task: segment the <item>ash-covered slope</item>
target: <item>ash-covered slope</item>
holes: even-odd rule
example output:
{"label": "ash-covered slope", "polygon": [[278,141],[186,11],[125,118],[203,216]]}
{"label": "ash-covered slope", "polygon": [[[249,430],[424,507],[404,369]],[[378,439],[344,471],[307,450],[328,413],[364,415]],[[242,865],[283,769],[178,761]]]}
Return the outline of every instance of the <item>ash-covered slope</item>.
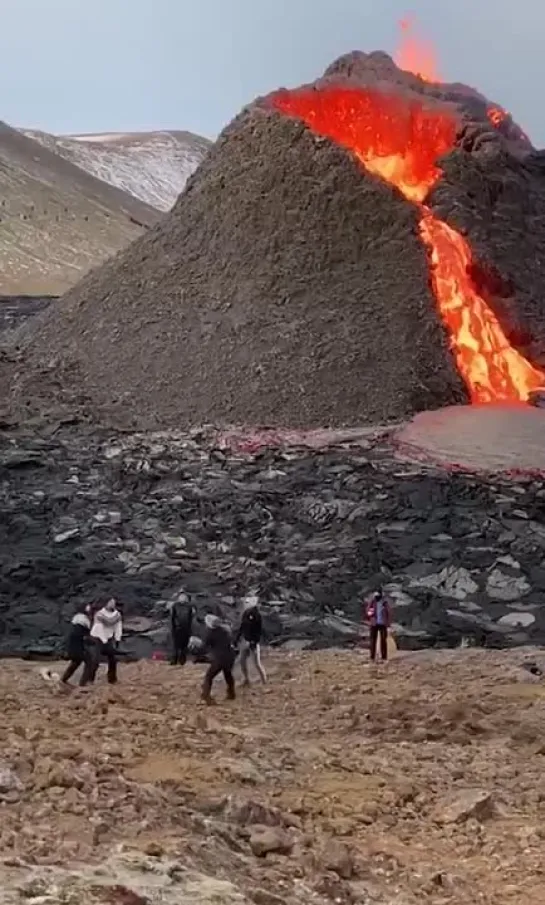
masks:
{"label": "ash-covered slope", "polygon": [[32,328],[25,380],[38,373],[41,389],[44,385],[42,368],[54,354],[56,380],[60,361],[73,376],[70,393],[84,388],[92,410],[115,411],[116,418],[149,427],[203,423],[262,423],[297,426],[340,425],[377,419],[395,419],[415,410],[466,398],[451,358],[429,285],[426,254],[418,236],[416,210],[381,180],[366,175],[358,163],[332,142],[317,139],[304,125],[258,105],[239,116],[220,138],[167,218],[121,256],[90,276]]}
{"label": "ash-covered slope", "polygon": [[31,130],[24,133],[106,183],[117,187],[161,211],[169,211],[188,180],[212,144],[207,139],[189,132],[169,131],[134,133],[113,133],[61,136],[57,136]]}
{"label": "ash-covered slope", "polygon": [[4,123],[0,124],[0,293],[8,295],[29,294],[59,294],[75,284],[84,273],[127,245],[158,219],[157,211],[128,194],[104,183]]}

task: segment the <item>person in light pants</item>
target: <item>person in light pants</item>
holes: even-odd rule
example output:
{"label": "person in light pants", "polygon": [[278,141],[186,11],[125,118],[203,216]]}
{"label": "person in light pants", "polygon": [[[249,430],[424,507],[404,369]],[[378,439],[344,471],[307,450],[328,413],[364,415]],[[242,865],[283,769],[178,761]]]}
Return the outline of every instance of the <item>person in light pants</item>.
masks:
{"label": "person in light pants", "polygon": [[251,658],[262,683],[268,680],[261,662],[260,645],[262,634],[262,620],[257,596],[251,594],[243,601],[243,611],[240,626],[236,638],[236,643],[240,645],[240,662],[244,685],[250,685],[248,662]]}

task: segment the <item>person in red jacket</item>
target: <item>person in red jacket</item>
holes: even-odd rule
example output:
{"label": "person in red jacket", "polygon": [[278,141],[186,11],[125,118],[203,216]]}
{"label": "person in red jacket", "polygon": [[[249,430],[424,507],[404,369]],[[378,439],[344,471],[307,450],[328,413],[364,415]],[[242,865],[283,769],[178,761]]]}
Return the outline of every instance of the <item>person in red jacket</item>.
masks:
{"label": "person in red jacket", "polygon": [[365,608],[365,619],[369,627],[369,644],[370,658],[373,663],[376,660],[377,644],[380,640],[380,653],[382,661],[386,661],[388,657],[388,631],[390,624],[391,616],[389,603],[384,594],[381,587],[366,601]]}

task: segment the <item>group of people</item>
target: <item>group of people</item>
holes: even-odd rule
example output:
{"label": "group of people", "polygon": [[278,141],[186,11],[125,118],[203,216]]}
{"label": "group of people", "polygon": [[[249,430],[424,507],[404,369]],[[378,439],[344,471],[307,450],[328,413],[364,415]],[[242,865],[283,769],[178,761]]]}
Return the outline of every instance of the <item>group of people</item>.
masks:
{"label": "group of people", "polygon": [[117,653],[122,636],[122,616],[115,599],[111,598],[105,605],[99,608],[94,608],[89,604],[80,609],[72,618],[67,647],[69,662],[61,678],[61,682],[66,685],[79,668],[82,667],[79,685],[84,686],[94,682],[102,657],[106,658],[108,666],[107,679],[110,684],[117,683]]}
{"label": "group of people", "polygon": [[[241,617],[237,632],[233,635],[232,631],[218,616],[211,614],[205,615],[205,633],[199,653],[209,661],[202,687],[202,700],[208,704],[212,704],[212,683],[219,674],[223,674],[227,688],[227,698],[233,700],[236,696],[233,668],[239,651],[243,684],[248,685],[250,681],[248,667],[251,659],[262,683],[266,683],[267,677],[261,661],[261,641],[263,629],[262,619],[257,595],[249,595],[244,599]],[[172,665],[182,665],[186,663],[193,635],[193,625],[195,617],[195,610],[186,596],[182,595],[170,608],[170,629],[172,649]]]}
{"label": "group of people", "polygon": [[[189,653],[197,653],[209,663],[202,684],[202,699],[208,704],[212,703],[212,683],[221,672],[226,682],[228,699],[234,699],[236,695],[233,668],[239,652],[244,686],[250,683],[248,664],[252,661],[262,684],[268,680],[261,661],[262,618],[257,596],[251,595],[244,599],[240,622],[235,634],[217,615],[206,614],[204,637],[196,649],[191,650],[195,617],[195,609],[186,596],[181,597],[170,607],[171,663],[176,666],[185,664]],[[117,662],[123,630],[122,615],[115,599],[111,598],[104,607],[95,609],[90,605],[83,606],[72,618],[67,644],[68,664],[59,681],[66,687],[70,687],[70,680],[81,667],[79,686],[93,684],[102,658],[107,660],[107,681],[111,684],[117,683]]]}
{"label": "group of people", "polygon": [[[236,633],[217,616],[212,614],[205,615],[205,634],[195,649],[196,637],[193,632],[196,615],[195,609],[186,595],[182,595],[170,606],[171,665],[185,665],[189,654],[196,654],[208,663],[202,686],[201,697],[206,704],[213,704],[212,691],[213,681],[222,673],[227,687],[227,698],[232,701],[236,696],[233,668],[239,654],[244,686],[250,684],[249,665],[251,661],[262,683],[268,680],[261,661],[261,646],[263,623],[257,595],[251,594],[243,600],[242,612]],[[107,681],[111,684],[117,683],[117,659],[123,630],[122,614],[114,598],[96,610],[88,604],[76,613],[72,619],[67,648],[69,662],[59,681],[67,687],[78,668],[82,668],[79,684],[85,686],[94,682],[100,662],[104,657],[107,662]],[[375,662],[378,648],[383,662],[388,659],[388,632],[391,620],[390,606],[384,592],[379,588],[364,604],[364,618],[369,627],[369,649],[371,661]]]}

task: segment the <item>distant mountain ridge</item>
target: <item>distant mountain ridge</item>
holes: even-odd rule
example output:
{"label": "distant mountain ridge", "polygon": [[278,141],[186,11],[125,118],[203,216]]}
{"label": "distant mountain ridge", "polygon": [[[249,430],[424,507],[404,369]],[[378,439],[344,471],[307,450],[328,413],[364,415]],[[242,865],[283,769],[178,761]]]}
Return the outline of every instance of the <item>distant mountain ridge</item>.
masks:
{"label": "distant mountain ridge", "polygon": [[160,218],[158,210],[123,190],[101,180],[28,135],[0,121],[0,293],[6,295],[36,294],[42,295],[62,293],[75,284],[86,272],[126,246]]}
{"label": "distant mountain ridge", "polygon": [[170,130],[166,131],[102,133],[58,136],[34,130],[25,130],[24,134],[103,181],[124,191],[161,211],[169,211],[188,180],[212,145],[209,140],[187,131]]}

